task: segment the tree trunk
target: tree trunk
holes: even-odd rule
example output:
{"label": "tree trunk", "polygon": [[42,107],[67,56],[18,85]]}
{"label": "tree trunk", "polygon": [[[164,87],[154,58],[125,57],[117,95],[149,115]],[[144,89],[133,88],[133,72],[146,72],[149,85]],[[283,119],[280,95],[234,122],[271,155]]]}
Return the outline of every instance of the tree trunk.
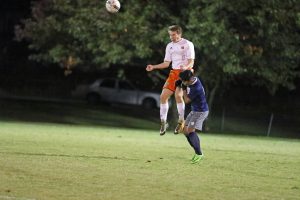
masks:
{"label": "tree trunk", "polygon": [[[219,86],[220,80],[217,80],[217,84],[215,84],[215,85],[209,93],[208,95],[208,99],[209,111],[212,112],[213,108],[213,104],[216,92]],[[210,130],[210,122],[209,118],[207,118],[204,124],[203,129],[205,132]]]}
{"label": "tree trunk", "polygon": [[208,100],[209,110],[212,111],[213,105],[214,100],[216,92],[219,86],[219,80],[218,82],[217,80],[218,85],[217,83],[212,89],[208,96]]}

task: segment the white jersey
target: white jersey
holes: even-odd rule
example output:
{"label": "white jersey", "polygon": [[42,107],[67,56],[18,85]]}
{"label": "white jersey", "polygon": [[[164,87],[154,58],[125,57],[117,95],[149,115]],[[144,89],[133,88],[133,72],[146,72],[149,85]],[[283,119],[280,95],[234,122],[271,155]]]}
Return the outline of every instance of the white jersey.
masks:
{"label": "white jersey", "polygon": [[182,65],[186,65],[188,63],[188,59],[195,59],[195,54],[194,47],[193,43],[183,38],[181,40],[175,43],[176,42],[170,42],[167,46],[166,48],[164,61],[172,62],[172,69],[180,69],[181,64]]}

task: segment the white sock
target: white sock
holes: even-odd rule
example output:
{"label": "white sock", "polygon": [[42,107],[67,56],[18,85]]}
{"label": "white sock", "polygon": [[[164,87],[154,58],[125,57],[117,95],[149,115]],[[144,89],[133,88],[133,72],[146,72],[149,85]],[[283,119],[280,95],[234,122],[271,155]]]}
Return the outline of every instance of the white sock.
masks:
{"label": "white sock", "polygon": [[169,107],[168,103],[164,104],[160,104],[160,117],[161,121],[166,122],[167,120],[167,116],[169,108]]}
{"label": "white sock", "polygon": [[185,106],[185,104],[183,103],[177,103],[177,108],[179,116],[179,120],[184,120]]}

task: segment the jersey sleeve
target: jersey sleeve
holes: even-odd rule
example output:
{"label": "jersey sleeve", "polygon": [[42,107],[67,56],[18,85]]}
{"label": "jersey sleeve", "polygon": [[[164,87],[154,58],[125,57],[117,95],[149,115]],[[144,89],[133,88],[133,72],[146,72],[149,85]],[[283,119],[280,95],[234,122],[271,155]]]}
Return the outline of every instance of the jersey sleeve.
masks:
{"label": "jersey sleeve", "polygon": [[195,59],[195,53],[194,46],[192,42],[188,41],[188,48],[187,55],[187,59]]}
{"label": "jersey sleeve", "polygon": [[170,47],[169,49],[170,45],[168,44],[166,48],[165,53],[164,61],[166,61],[171,62],[171,58]]}

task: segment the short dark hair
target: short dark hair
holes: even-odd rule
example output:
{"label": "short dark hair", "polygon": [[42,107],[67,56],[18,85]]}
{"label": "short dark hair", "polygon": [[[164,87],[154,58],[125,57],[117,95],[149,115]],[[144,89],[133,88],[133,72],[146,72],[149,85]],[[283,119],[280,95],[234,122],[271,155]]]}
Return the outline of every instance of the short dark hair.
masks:
{"label": "short dark hair", "polygon": [[194,75],[192,71],[190,70],[185,70],[181,72],[180,72],[179,76],[182,81],[189,81]]}
{"label": "short dark hair", "polygon": [[182,34],[182,28],[178,25],[172,25],[168,27],[168,31],[177,32],[178,34]]}

